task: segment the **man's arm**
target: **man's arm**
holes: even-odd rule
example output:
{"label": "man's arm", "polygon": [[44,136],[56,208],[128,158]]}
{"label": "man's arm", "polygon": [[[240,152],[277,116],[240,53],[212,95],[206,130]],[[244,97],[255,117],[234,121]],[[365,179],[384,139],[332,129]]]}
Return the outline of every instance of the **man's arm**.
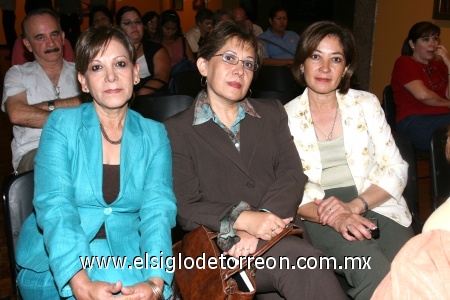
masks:
{"label": "man's arm", "polygon": [[[44,101],[40,103],[32,105],[29,105],[27,101],[25,92],[22,92],[16,95],[8,97],[5,103],[5,110],[9,117],[11,123],[19,126],[35,128],[42,128],[46,122],[47,118],[51,111],[48,108],[48,101]],[[80,96],[76,96],[70,98],[55,100],[48,100],[54,102],[55,109],[67,107],[75,107],[81,104]]]}

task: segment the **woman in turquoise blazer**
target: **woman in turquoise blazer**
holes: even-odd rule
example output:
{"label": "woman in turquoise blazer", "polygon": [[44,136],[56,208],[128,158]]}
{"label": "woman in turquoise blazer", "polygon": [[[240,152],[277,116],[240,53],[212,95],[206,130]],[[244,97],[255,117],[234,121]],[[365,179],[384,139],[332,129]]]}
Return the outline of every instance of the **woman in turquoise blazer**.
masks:
{"label": "woman in turquoise blazer", "polygon": [[[18,245],[17,262],[19,268],[18,283],[23,299],[58,299],[62,297],[73,297],[79,299],[109,299],[116,295],[115,299],[160,299],[169,297],[173,273],[171,267],[171,228],[175,226],[176,204],[172,188],[172,165],[170,144],[163,125],[144,118],[128,108],[128,99],[132,97],[133,85],[139,83],[138,68],[134,46],[123,32],[114,28],[93,28],[83,33],[77,45],[77,59],[76,66],[83,91],[92,93],[94,101],[72,109],[57,109],[51,113],[44,128],[35,162],[35,190],[34,201],[35,211],[23,225]],[[87,269],[82,261],[95,258],[109,260],[109,268],[101,268],[97,263]],[[120,259],[125,260],[124,268],[111,266]]]}

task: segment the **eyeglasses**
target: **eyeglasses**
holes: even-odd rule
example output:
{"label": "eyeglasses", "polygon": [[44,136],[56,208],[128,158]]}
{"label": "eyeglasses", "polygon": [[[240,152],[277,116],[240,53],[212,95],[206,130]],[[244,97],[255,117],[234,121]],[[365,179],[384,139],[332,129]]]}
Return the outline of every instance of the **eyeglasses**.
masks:
{"label": "eyeglasses", "polygon": [[[433,65],[433,67],[429,66],[430,67],[423,67],[423,69],[427,74],[429,77],[429,82],[431,86],[431,89],[434,90],[439,87],[445,84],[445,80],[439,75],[436,69]],[[433,77],[433,73],[432,70],[436,71],[435,73],[437,76]]]}
{"label": "eyeglasses", "polygon": [[241,60],[236,56],[232,54],[226,53],[222,54],[218,54],[213,56],[221,56],[223,61],[229,64],[236,65],[240,62],[242,62],[242,66],[246,69],[252,71],[256,71],[258,68],[259,67],[257,63],[251,60]]}
{"label": "eyeglasses", "polygon": [[134,26],[132,25],[137,26],[142,25],[142,21],[140,20],[130,21],[132,20],[127,20],[127,21],[120,23],[123,25],[127,27]]}

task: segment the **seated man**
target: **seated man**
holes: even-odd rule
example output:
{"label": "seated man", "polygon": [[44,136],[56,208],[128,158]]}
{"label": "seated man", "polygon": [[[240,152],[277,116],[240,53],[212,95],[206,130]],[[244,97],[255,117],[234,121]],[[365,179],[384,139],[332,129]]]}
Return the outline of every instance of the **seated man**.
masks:
{"label": "seated man", "polygon": [[[33,53],[28,51],[24,43],[24,38],[20,35],[15,41],[13,48],[11,59],[11,66],[25,64],[23,63],[34,61],[34,57]],[[74,55],[73,49],[68,39],[64,39],[63,48],[63,58],[68,62],[74,62],[74,58],[75,54]]]}
{"label": "seated man", "polygon": [[2,105],[2,110],[7,113],[11,122],[14,126],[13,130],[14,138],[11,145],[13,157],[13,169],[19,173],[34,169],[34,157],[38,146],[42,128],[51,112],[57,108],[78,106],[80,102],[80,90],[77,80],[77,75],[73,63],[66,62],[63,58],[63,46],[64,34],[59,25],[57,16],[52,10],[44,9],[38,9],[29,13],[22,23],[22,30],[24,34],[24,43],[28,50],[33,53],[35,61],[11,67],[5,75]]}
{"label": "seated man", "polygon": [[233,19],[238,22],[242,22],[243,23],[250,28],[255,35],[258,36],[263,33],[262,29],[259,25],[255,24],[250,20],[248,18],[246,11],[241,7],[237,7],[232,10],[233,14]]}
{"label": "seated man", "polygon": [[292,66],[299,39],[299,35],[295,32],[286,30],[288,20],[286,8],[280,6],[276,6],[271,9],[269,16],[269,22],[271,26],[263,33],[258,37],[264,42],[264,54],[263,65],[272,66]]}
{"label": "seated man", "polygon": [[211,10],[205,8],[199,10],[195,16],[196,26],[193,27],[186,32],[185,37],[195,57],[196,57],[200,46],[202,45],[203,41],[207,34],[211,31],[212,27],[214,14]]}

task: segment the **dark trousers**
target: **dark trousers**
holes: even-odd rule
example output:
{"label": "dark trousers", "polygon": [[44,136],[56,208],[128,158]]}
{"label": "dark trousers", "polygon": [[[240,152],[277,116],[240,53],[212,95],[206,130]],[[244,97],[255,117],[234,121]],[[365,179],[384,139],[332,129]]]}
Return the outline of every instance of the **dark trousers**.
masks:
{"label": "dark trousers", "polygon": [[75,49],[76,42],[81,32],[80,31],[80,21],[79,17],[77,13],[76,13],[68,15],[64,14],[60,14],[60,20],[61,28],[65,33],[65,37],[69,40],[71,44],[73,49]]}
{"label": "dark trousers", "polygon": [[450,124],[450,113],[448,114],[420,115],[412,115],[405,118],[396,124],[397,132],[407,137],[412,143],[416,148],[423,150],[429,150],[431,146],[431,137],[434,131],[443,126]]}
{"label": "dark trousers", "polygon": [[319,262],[319,257],[324,255],[322,252],[314,248],[310,243],[299,237],[295,236],[288,236],[281,240],[265,253],[263,257],[266,261],[275,259],[276,261],[280,256],[289,258],[289,264],[295,268],[286,269],[286,263],[282,264],[282,268],[278,263],[274,269],[267,268],[257,269],[255,278],[257,289],[256,299],[262,299],[266,300],[273,299],[285,299],[289,300],[306,299],[348,299],[341,288],[332,269],[307,268],[303,269],[297,267],[297,260],[301,257],[312,259],[313,257]]}
{"label": "dark trousers", "polygon": [[9,51],[12,52],[15,41],[17,39],[17,35],[15,29],[15,24],[16,16],[14,11],[4,10],[2,10],[2,19],[3,17],[2,23],[6,41]]}

